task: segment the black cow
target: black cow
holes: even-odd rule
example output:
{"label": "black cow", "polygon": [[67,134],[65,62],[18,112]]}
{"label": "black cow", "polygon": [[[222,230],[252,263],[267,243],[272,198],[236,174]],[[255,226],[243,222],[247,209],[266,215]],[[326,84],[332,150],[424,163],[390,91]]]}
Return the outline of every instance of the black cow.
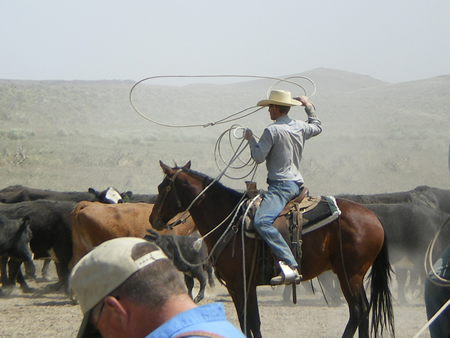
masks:
{"label": "black cow", "polygon": [[[10,218],[19,218],[30,215],[30,226],[33,236],[30,242],[30,248],[33,253],[34,259],[40,259],[51,258],[55,261],[59,280],[53,287],[57,289],[65,285],[68,292],[67,281],[69,273],[68,268],[69,263],[72,257],[72,246],[70,222],[70,214],[77,203],[64,201],[37,200],[11,204],[0,204],[0,214]],[[19,271],[19,277],[22,272]]]}
{"label": "black cow", "polygon": [[[425,253],[430,242],[437,230],[449,216],[448,214],[427,206],[408,203],[399,203],[397,204],[366,204],[365,206],[376,214],[384,228],[388,239],[390,258],[396,269],[396,277],[398,284],[398,297],[400,302],[406,303],[404,292],[404,287],[407,276],[407,271],[410,270],[410,285],[414,286],[420,276],[426,278],[425,272],[423,266]],[[441,238],[443,244],[450,243],[450,229],[444,229]]]}
{"label": "black cow", "polygon": [[212,268],[210,263],[206,260],[208,256],[206,246],[203,245],[200,250],[196,250],[193,245],[198,238],[191,236],[169,235],[161,235],[154,230],[148,229],[149,234],[144,237],[145,240],[150,241],[158,245],[173,262],[176,268],[184,274],[185,281],[190,297],[192,298],[192,291],[194,284],[194,277],[200,282],[200,288],[197,296],[195,297],[194,302],[197,303],[204,298],[204,292],[206,285],[205,269],[207,269],[209,286],[214,287],[214,280],[212,274]]}
{"label": "black cow", "polygon": [[376,194],[362,195],[356,195],[342,194],[335,197],[348,199],[361,204],[365,204],[384,203],[388,204],[401,203],[409,203],[428,206],[450,214],[450,190],[436,188],[425,186],[419,186],[412,190],[401,192]]}
{"label": "black cow", "polygon": [[450,214],[450,189],[442,189],[425,186],[419,186],[414,189],[414,191],[428,197],[430,200],[434,201],[434,207],[443,212]]}
{"label": "black cow", "polygon": [[[391,204],[377,203],[363,205],[376,214],[383,226],[387,237],[391,264],[395,267],[396,274],[396,278],[398,285],[398,301],[403,304],[408,304],[405,295],[405,285],[407,278],[407,272],[410,271],[410,278],[409,285],[413,287],[417,284],[419,277],[426,278],[426,274],[423,266],[424,262],[425,253],[430,242],[437,230],[450,215],[428,206],[409,203],[397,203]],[[321,280],[329,296],[336,297],[332,293],[331,286],[333,282],[328,276],[322,276]],[[443,230],[438,245],[450,243],[450,228]]]}
{"label": "black cow", "polygon": [[1,266],[1,281],[3,286],[10,285],[14,285],[19,271],[20,264],[10,264],[9,267],[10,271],[9,280],[7,276],[7,259],[11,257],[11,262],[16,262],[31,261],[32,255],[29,244],[32,236],[30,228],[30,219],[28,215],[20,219],[10,219],[1,214],[0,215],[0,254],[2,263]]}
{"label": "black cow", "polygon": [[122,195],[116,190],[112,186],[101,192],[97,192],[94,188],[89,188],[87,192],[63,192],[30,188],[19,185],[10,186],[0,191],[0,202],[5,203],[15,203],[27,201],[42,200],[67,201],[77,202],[86,201],[96,201],[113,204],[122,202]]}
{"label": "black cow", "polygon": [[130,203],[144,203],[155,204],[158,196],[157,194],[133,194],[132,192],[128,191],[121,194],[121,195],[125,196],[124,198],[124,202],[125,200]]}
{"label": "black cow", "polygon": [[[30,188],[19,185],[15,185],[6,188],[0,191],[0,202],[9,204],[27,201],[42,200],[67,201],[77,202],[85,201],[97,201],[108,204],[123,203],[123,198],[126,194],[120,194],[115,188],[110,187],[103,191],[99,192],[93,188],[89,188],[87,192],[63,192]],[[35,267],[33,261],[25,261],[26,272],[28,276],[35,278]],[[49,273],[50,259],[45,259],[42,269],[42,275],[44,280],[47,279]],[[18,282],[25,288],[26,284]],[[17,262],[13,262],[10,264],[17,264]]]}

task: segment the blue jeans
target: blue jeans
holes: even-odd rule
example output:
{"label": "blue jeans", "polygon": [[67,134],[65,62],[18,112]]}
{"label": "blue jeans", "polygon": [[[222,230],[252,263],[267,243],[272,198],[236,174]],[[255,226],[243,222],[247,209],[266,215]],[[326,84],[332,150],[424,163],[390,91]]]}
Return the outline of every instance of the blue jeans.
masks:
{"label": "blue jeans", "polygon": [[299,185],[293,181],[277,181],[269,183],[268,192],[264,194],[260,205],[256,212],[254,219],[254,226],[259,234],[269,246],[271,250],[278,260],[283,261],[292,268],[297,268],[298,266],[289,246],[276,228],[272,226],[273,223],[288,202],[299,194]]}
{"label": "blue jeans", "polygon": [[[450,298],[450,287],[443,287],[434,284],[427,278],[425,282],[425,301],[427,316],[429,320]],[[448,306],[445,311],[441,313],[429,327],[430,334],[431,338],[442,337],[450,337],[450,309]],[[446,279],[450,279],[450,244],[445,250],[433,267],[437,275]]]}

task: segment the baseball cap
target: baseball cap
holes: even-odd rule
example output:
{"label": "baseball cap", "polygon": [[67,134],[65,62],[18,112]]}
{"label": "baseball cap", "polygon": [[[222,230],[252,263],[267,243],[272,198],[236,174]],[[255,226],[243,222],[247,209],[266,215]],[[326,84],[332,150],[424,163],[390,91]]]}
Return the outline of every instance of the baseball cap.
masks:
{"label": "baseball cap", "polygon": [[[95,330],[94,326],[89,322],[94,306],[117,288],[131,276],[138,271],[148,265],[160,259],[169,259],[159,247],[140,238],[130,237],[122,237],[110,240],[101,244],[86,255],[76,264],[72,270],[69,281],[70,287],[74,292],[79,303],[84,317],[78,333],[78,337],[89,337]],[[132,253],[134,246],[140,243],[145,243],[155,250],[148,253],[137,259],[132,259]]]}

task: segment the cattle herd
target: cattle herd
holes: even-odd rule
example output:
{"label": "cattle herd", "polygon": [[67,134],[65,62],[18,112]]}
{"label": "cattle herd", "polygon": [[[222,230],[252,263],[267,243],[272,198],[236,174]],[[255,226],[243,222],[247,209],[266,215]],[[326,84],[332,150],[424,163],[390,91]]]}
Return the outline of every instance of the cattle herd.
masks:
{"label": "cattle herd", "polygon": [[[24,274],[36,277],[33,260],[40,259],[46,260],[45,268],[53,260],[58,276],[58,282],[50,286],[52,290],[64,288],[69,297],[68,278],[71,269],[77,261],[94,247],[111,238],[126,236],[135,236],[156,242],[174,261],[175,266],[185,274],[185,279],[188,290],[192,293],[193,277],[197,278],[201,286],[199,294],[195,298],[196,303],[202,299],[207,280],[213,285],[212,270],[210,264],[203,264],[207,256],[206,249],[196,250],[192,246],[195,239],[195,225],[189,216],[182,223],[173,229],[174,236],[169,236],[172,231],[154,232],[148,220],[157,195],[135,195],[130,192],[120,193],[112,187],[100,192],[90,188],[85,192],[59,192],[47,190],[33,189],[21,186],[10,186],[0,191],[0,246],[2,287],[0,297],[9,293],[14,285],[19,284],[23,292],[29,293],[34,291],[27,285]],[[374,212],[382,223],[387,235],[391,262],[395,269],[398,286],[398,302],[407,304],[405,285],[407,276],[409,271],[409,285],[414,287],[420,280],[422,285],[425,275],[423,264],[425,252],[430,241],[437,230],[450,215],[450,190],[420,186],[412,190],[403,192],[371,195],[339,195],[335,197],[350,199],[364,205]],[[442,233],[440,239],[444,246],[450,242],[450,230],[447,226]]]}

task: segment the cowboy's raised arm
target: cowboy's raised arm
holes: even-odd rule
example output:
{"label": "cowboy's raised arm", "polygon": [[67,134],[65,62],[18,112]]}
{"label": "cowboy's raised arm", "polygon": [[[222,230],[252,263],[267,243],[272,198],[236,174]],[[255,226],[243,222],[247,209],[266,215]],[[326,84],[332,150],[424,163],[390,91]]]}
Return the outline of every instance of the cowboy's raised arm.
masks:
{"label": "cowboy's raised arm", "polygon": [[306,134],[307,139],[311,137],[315,136],[321,133],[322,131],[321,122],[317,116],[315,112],[314,107],[310,101],[309,100],[307,96],[301,96],[299,97],[293,98],[303,104],[301,105],[305,107],[305,111],[308,116],[308,118],[307,122],[309,126],[309,128]]}

